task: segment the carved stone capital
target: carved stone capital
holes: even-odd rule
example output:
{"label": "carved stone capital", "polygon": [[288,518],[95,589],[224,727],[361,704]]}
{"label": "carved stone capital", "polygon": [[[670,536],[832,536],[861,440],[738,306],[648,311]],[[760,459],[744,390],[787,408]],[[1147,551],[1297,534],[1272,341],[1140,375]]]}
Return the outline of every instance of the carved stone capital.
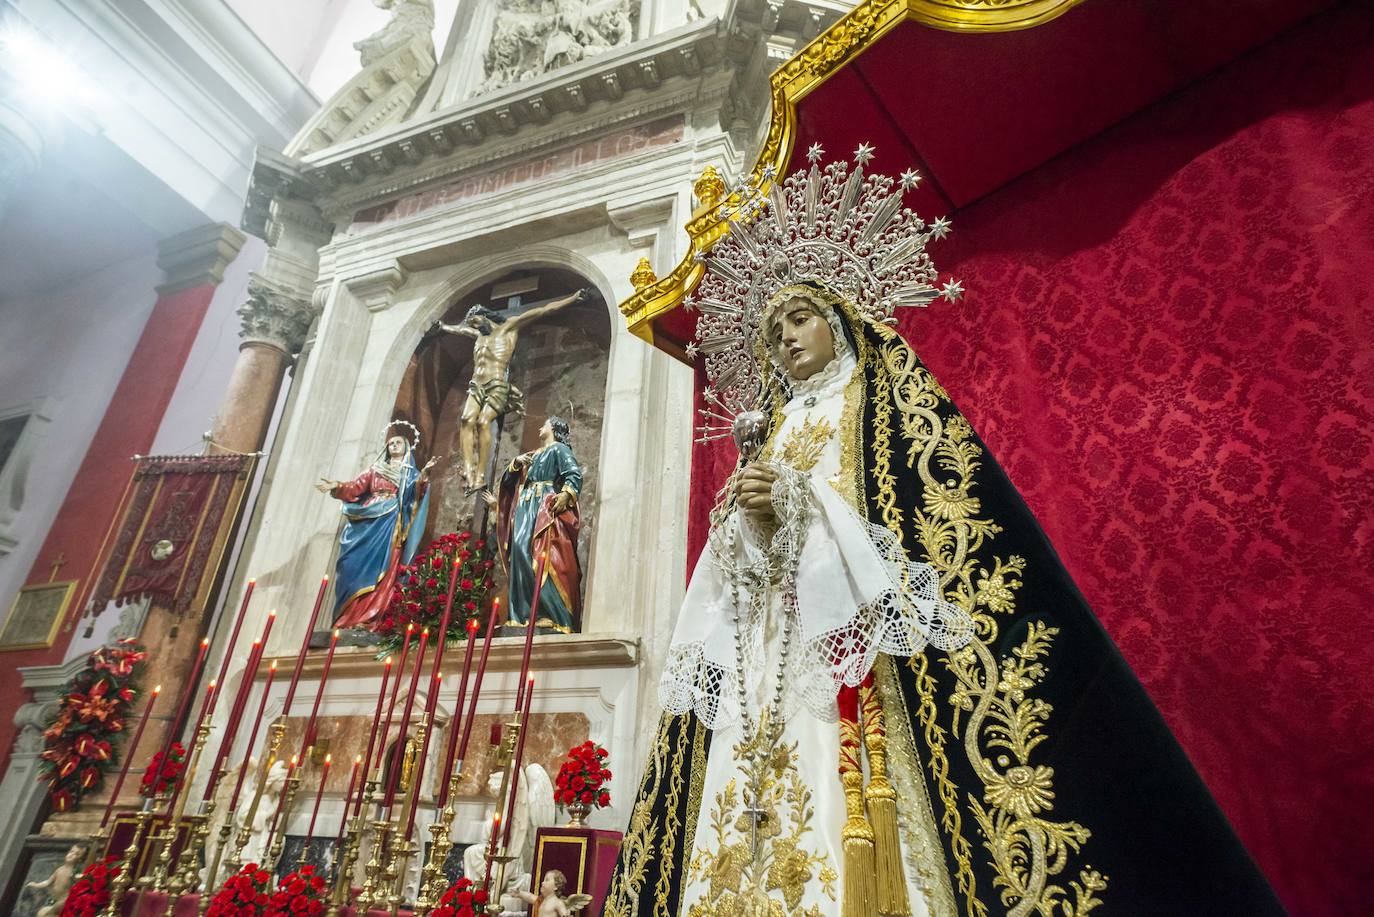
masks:
{"label": "carved stone capital", "polygon": [[632,247],[647,247],[653,245],[661,231],[670,224],[675,200],[669,197],[640,202],[623,204],[613,201],[607,202],[607,214],[613,225],[626,234]]}
{"label": "carved stone capital", "polygon": [[393,261],[390,265],[363,275],[345,280],[345,284],[351,292],[361,300],[370,312],[380,312],[392,305],[392,298],[395,293],[405,282],[409,275],[405,268]]}
{"label": "carved stone capital", "polygon": [[164,295],[207,284],[217,285],[222,279],[225,268],[233,261],[247,239],[243,233],[225,223],[212,223],[161,240],[158,244],[158,266],[164,272],[165,282],[157,287],[158,294]]}
{"label": "carved stone capital", "polygon": [[299,352],[304,342],[314,316],[308,297],[301,297],[254,273],[249,280],[247,301],[237,309],[241,322],[242,346],[253,343],[270,346],[290,356]]}

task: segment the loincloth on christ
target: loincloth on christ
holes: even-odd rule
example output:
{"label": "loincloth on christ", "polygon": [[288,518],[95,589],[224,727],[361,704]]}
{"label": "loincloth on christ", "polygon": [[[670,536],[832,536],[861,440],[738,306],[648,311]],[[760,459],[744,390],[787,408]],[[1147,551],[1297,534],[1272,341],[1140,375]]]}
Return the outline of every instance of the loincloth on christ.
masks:
{"label": "loincloth on christ", "polygon": [[523,415],[525,410],[524,397],[520,389],[504,379],[496,379],[484,382],[470,381],[468,385],[468,396],[483,410],[489,410],[498,418],[510,413]]}

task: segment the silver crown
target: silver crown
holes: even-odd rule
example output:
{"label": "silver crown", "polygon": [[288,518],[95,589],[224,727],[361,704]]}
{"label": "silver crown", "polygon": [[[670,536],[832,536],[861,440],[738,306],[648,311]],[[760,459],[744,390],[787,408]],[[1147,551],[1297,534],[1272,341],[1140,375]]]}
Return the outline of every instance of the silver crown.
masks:
{"label": "silver crown", "polygon": [[741,202],[730,216],[729,232],[703,257],[707,273],[684,307],[700,311],[695,340],[686,350],[691,358],[703,353],[708,383],[704,395],[702,438],[708,440],[730,435],[736,415],[757,408],[770,381],[762,376],[755,348],[766,331],[762,326],[765,305],[772,294],[785,285],[806,281],[818,282],[855,305],[869,322],[891,322],[895,307],[924,307],[940,296],[954,303],[962,296],[963,286],[952,279],[937,289],[938,274],[925,249],[927,242],[945,237],[951,225],[943,217],[928,223],[903,204],[903,193],[917,186],[921,177],[911,169],[895,178],[863,171],[873,156],[873,147],[862,143],[853,155],[853,164],[839,160],[820,168],[823,149],[814,143],[808,151],[809,169],[798,170],[764,194],[750,185],[734,189]]}

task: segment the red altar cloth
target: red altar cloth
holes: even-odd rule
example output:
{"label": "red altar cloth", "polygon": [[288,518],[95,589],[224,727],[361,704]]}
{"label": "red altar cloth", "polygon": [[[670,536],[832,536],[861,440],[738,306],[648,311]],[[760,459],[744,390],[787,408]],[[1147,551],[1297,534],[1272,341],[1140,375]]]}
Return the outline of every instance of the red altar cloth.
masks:
{"label": "red altar cloth", "polygon": [[600,917],[623,835],[619,832],[582,827],[547,827],[539,829],[536,835],[532,884],[537,887],[546,872],[554,868],[562,871],[567,880],[566,894],[586,893],[592,896],[592,901],[582,913],[589,917]]}

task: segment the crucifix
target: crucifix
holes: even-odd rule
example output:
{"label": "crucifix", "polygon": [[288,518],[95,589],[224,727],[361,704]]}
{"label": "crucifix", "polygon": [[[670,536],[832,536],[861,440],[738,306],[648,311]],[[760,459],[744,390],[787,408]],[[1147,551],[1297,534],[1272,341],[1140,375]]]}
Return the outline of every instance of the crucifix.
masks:
{"label": "crucifix", "polygon": [[66,564],[67,560],[64,552],[59,551],[52,562],[49,582],[55,582],[61,568]]}
{"label": "crucifix", "polygon": [[523,411],[523,394],[509,382],[509,365],[516,348],[520,331],[540,319],[571,305],[588,300],[592,291],[584,289],[560,298],[536,303],[523,308],[519,293],[534,290],[532,286],[518,288],[509,285],[505,290],[493,288],[493,299],[500,293],[507,293],[509,310],[497,311],[481,306],[472,307],[461,322],[451,325],[436,321],[439,331],[473,338],[473,371],[460,421],[460,450],[463,473],[470,493],[485,488],[492,456],[493,427],[506,413]]}

